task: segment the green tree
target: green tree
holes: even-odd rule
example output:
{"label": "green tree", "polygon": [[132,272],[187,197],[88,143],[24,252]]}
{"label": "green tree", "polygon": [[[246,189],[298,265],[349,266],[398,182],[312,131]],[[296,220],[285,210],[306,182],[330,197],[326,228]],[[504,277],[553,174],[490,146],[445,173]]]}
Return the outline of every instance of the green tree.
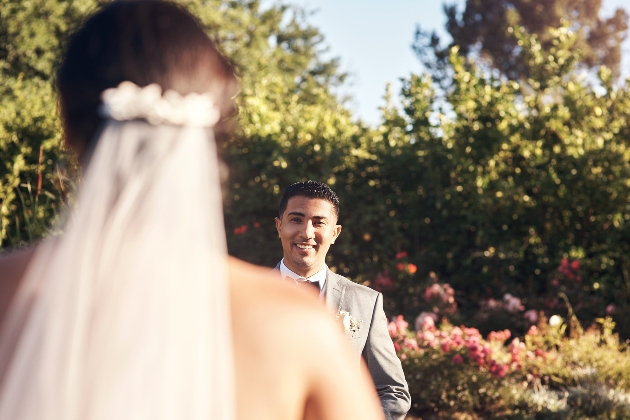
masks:
{"label": "green tree", "polygon": [[[430,283],[429,272],[456,288],[465,310],[475,308],[481,299],[500,298],[507,292],[528,298],[528,306],[547,310],[543,297],[554,297],[559,290],[553,284],[560,258],[580,259],[582,283],[562,284],[584,292],[574,309],[586,320],[603,314],[602,299],[626,304],[630,294],[622,273],[627,263],[630,204],[628,200],[630,172],[628,156],[630,88],[614,89],[610,70],[604,67],[599,72],[601,86],[595,88],[573,71],[580,57],[573,47],[578,37],[566,28],[551,30],[552,47],[546,51],[536,37],[517,27],[513,32],[521,44],[522,59],[529,64],[530,80],[520,84],[484,71],[453,48],[450,53],[451,87],[438,103],[429,78],[417,76],[408,79],[402,93],[403,113],[387,111],[381,141],[370,146],[375,166],[366,165],[365,178],[359,180],[363,197],[379,197],[379,202],[362,210],[388,226],[379,230],[378,244],[383,250],[371,268],[362,267],[362,274],[386,270],[397,274],[395,252],[404,250],[419,268],[415,276],[399,275],[395,290],[389,292],[399,311],[413,317],[423,307],[422,290]],[[358,261],[367,261],[372,244],[361,245]]]}
{"label": "green tree", "polygon": [[458,46],[462,55],[469,57],[475,56],[484,60],[509,78],[516,80],[529,77],[529,66],[520,52],[522,46],[519,41],[508,29],[515,25],[519,25],[532,35],[536,35],[543,48],[549,50],[554,39],[549,35],[549,29],[567,26],[577,35],[572,49],[581,53],[581,64],[588,69],[604,65],[611,69],[614,77],[619,76],[621,56],[621,46],[627,35],[628,21],[628,13],[621,8],[616,9],[613,15],[607,18],[600,17],[602,0],[586,0],[582,1],[560,0],[467,0],[463,12],[459,13],[456,5],[445,5],[444,9],[447,19],[446,28],[452,39],[450,45],[444,48],[440,46],[440,40],[435,33],[430,34],[418,28],[414,48],[421,59],[428,67],[438,71],[447,67],[449,51],[452,46]]}
{"label": "green tree", "polygon": [[[317,30],[307,24],[305,11],[281,4],[262,9],[258,0],[225,1],[221,0],[181,0],[181,4],[197,16],[223,52],[232,60],[240,77],[241,93],[238,97],[240,128],[234,140],[224,145],[224,153],[233,173],[232,187],[236,189],[256,179],[246,162],[265,160],[269,154],[281,155],[286,143],[299,143],[298,137],[313,147],[320,141],[320,137],[337,138],[336,125],[350,126],[349,115],[332,91],[346,76],[338,70],[337,60],[322,60],[323,37]],[[19,245],[45,235],[60,208],[68,188],[65,169],[70,158],[63,149],[53,81],[55,71],[70,33],[104,1],[84,0],[69,2],[57,0],[32,0],[26,3],[13,0],[0,0],[0,155],[3,163],[0,167],[0,247]],[[280,185],[272,180],[265,191],[273,197]],[[229,226],[233,218],[229,204],[226,211]],[[303,175],[286,176],[286,182],[293,182]],[[255,150],[262,153],[256,158]]]}

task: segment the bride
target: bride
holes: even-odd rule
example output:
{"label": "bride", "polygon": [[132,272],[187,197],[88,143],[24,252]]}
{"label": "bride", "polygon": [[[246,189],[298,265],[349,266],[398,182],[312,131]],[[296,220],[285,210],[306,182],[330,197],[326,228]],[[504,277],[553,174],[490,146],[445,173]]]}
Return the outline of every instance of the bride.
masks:
{"label": "bride", "polygon": [[148,0],[112,2],[90,18],[71,39],[57,78],[65,140],[83,162],[84,174],[76,211],[67,215],[63,236],[48,239],[31,249],[0,256],[0,420],[191,419],[374,419],[383,418],[368,376],[354,362],[337,324],[308,292],[268,277],[267,271],[227,257],[216,146],[228,132],[237,85],[233,71],[192,16],[172,3]]}

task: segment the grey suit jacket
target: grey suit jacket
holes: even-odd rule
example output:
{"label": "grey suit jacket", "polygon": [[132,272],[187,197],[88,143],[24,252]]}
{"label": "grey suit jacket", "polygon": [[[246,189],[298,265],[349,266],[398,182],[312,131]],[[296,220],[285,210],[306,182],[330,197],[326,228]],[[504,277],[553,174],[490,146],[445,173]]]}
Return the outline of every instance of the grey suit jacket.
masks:
{"label": "grey suit jacket", "polygon": [[[346,331],[345,333],[356,355],[358,362],[363,356],[371,375],[387,420],[403,420],[410,407],[411,402],[409,392],[400,361],[397,356],[387,328],[387,320],[383,308],[383,298],[382,294],[372,289],[355,283],[342,276],[335,274],[328,268],[326,281],[323,290],[327,308],[336,315],[339,311],[347,311],[359,324],[358,331]],[[281,267],[277,264],[276,271]]]}

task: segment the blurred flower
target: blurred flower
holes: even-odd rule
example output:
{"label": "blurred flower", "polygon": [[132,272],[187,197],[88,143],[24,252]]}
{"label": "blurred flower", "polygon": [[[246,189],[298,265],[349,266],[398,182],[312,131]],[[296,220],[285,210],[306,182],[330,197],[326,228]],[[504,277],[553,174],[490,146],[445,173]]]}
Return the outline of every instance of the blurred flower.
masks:
{"label": "blurred flower", "polygon": [[406,342],[407,349],[416,350],[419,348],[416,340],[414,339],[407,339]]}
{"label": "blurred flower", "polygon": [[461,355],[459,354],[455,354],[452,359],[452,362],[456,365],[460,365],[463,363],[463,359]]}
{"label": "blurred flower", "polygon": [[495,309],[502,306],[500,302],[492,298],[489,298],[486,303],[487,308],[490,309]]}
{"label": "blurred flower", "polygon": [[493,359],[492,363],[493,362],[490,369],[492,376],[499,377],[501,378],[505,376],[507,372],[507,366],[503,365],[504,364],[496,363]]}
{"label": "blurred flower", "polygon": [[405,267],[403,263],[398,263],[396,266],[397,270],[399,271],[403,271]]}
{"label": "blurred flower", "polygon": [[582,278],[578,274],[580,267],[580,261],[576,259],[570,262],[567,258],[563,258],[560,264],[557,269],[557,271],[564,275],[568,280],[572,280],[576,279],[579,282]]}
{"label": "blurred flower", "polygon": [[554,287],[558,287],[559,285],[559,280],[555,278],[551,281],[551,285]]}
{"label": "blurred flower", "polygon": [[388,322],[388,330],[389,334],[392,339],[396,338],[398,335],[398,329],[395,323],[394,322],[390,322],[389,324]]}
{"label": "blurred flower", "polygon": [[553,327],[558,326],[562,321],[561,317],[558,316],[558,315],[554,315],[550,317],[549,321],[549,325]]}
{"label": "blurred flower", "polygon": [[396,325],[398,329],[398,331],[405,332],[407,332],[406,331],[408,327],[408,323],[403,319],[405,318],[401,315],[397,315],[393,320],[393,321]]}
{"label": "blurred flower", "polygon": [[243,234],[247,231],[248,228],[247,225],[242,225],[233,229],[235,230],[233,231],[234,235],[238,235]]}
{"label": "blurred flower", "polygon": [[438,315],[432,312],[421,312],[415,320],[414,325],[416,331],[431,330],[435,329],[435,324],[438,320]]}
{"label": "blurred flower", "polygon": [[440,346],[443,352],[449,352],[451,347],[449,341],[443,341]]}
{"label": "blurred flower", "polygon": [[534,325],[532,325],[529,329],[527,333],[527,335],[533,336],[538,335],[538,330],[536,326]]}
{"label": "blurred flower", "polygon": [[415,274],[417,271],[417,266],[411,263],[410,262],[407,266],[407,271],[411,274]]}
{"label": "blurred flower", "polygon": [[506,329],[502,331],[491,331],[488,335],[488,341],[494,341],[498,342],[503,343],[509,339],[511,335],[511,334],[510,330]]}
{"label": "blurred flower", "polygon": [[531,309],[524,313],[524,318],[530,322],[530,323],[535,324],[537,323],[539,318],[537,310]]}
{"label": "blurred flower", "polygon": [[616,309],[615,305],[611,303],[612,304],[607,305],[606,308],[606,313],[607,315],[611,315],[615,313]]}
{"label": "blurred flower", "polygon": [[577,260],[573,260],[570,264],[570,268],[575,272],[577,272],[580,268],[580,261],[576,259]]}
{"label": "blurred flower", "polygon": [[395,258],[397,260],[402,259],[407,257],[408,255],[406,251],[399,251],[401,252],[397,252]]}
{"label": "blurred flower", "polygon": [[524,306],[521,303],[521,299],[513,296],[508,293],[504,295],[503,300],[504,306],[507,311],[513,313],[524,310]]}
{"label": "blurred flower", "polygon": [[384,290],[389,290],[393,289],[394,285],[393,281],[389,275],[388,271],[384,271],[377,274],[375,279],[374,281],[375,289],[379,291]]}
{"label": "blurred flower", "polygon": [[254,222],[253,225],[253,227],[257,229],[260,228],[260,223],[258,222]]}

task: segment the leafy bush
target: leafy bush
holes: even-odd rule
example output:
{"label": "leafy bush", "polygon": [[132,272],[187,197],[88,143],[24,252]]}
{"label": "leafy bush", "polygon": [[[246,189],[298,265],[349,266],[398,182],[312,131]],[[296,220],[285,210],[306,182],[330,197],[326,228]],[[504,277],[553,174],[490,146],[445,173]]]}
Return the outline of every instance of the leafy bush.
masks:
{"label": "leafy bush", "polygon": [[418,332],[409,331],[403,316],[398,316],[388,326],[406,374],[412,396],[413,411],[427,418],[433,415],[443,418],[453,418],[466,414],[475,418],[546,419],[627,418],[630,414],[630,353],[626,344],[620,344],[618,336],[613,333],[614,323],[610,318],[598,319],[600,325],[572,338],[566,336],[566,323],[561,317],[542,318],[537,326],[532,326],[523,339],[511,338],[510,330],[491,332],[484,340],[477,329],[454,326],[444,321],[438,330],[431,317],[425,317]]}

